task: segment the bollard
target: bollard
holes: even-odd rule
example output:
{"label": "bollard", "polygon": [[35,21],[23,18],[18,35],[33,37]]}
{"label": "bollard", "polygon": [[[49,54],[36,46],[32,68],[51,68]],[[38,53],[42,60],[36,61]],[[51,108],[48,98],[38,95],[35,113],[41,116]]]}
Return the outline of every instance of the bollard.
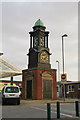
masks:
{"label": "bollard", "polygon": [[51,107],[50,103],[47,103],[47,120],[51,120]]}
{"label": "bollard", "polygon": [[75,104],[76,116],[79,117],[79,102],[77,101],[75,101]]}
{"label": "bollard", "polygon": [[60,102],[57,102],[57,118],[60,118]]}

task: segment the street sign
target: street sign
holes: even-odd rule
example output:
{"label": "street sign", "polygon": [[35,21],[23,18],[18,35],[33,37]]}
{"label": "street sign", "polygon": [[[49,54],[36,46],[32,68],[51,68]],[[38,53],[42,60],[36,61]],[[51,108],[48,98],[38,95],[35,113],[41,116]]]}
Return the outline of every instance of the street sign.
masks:
{"label": "street sign", "polygon": [[61,74],[61,80],[62,82],[66,82],[67,78],[67,74]]}

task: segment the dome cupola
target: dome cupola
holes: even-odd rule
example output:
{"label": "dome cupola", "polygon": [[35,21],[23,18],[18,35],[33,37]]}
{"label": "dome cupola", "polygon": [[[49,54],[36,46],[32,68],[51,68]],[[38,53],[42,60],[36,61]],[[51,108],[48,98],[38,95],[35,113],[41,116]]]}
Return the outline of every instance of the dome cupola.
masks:
{"label": "dome cupola", "polygon": [[39,26],[44,26],[44,24],[39,18],[35,23],[34,27]]}

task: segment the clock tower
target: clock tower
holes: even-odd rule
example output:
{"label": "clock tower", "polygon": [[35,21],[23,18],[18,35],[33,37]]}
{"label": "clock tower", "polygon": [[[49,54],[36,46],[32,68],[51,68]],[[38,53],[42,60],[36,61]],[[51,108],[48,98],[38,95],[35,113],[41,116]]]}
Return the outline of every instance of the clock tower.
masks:
{"label": "clock tower", "polygon": [[39,19],[35,24],[33,28],[33,31],[29,32],[30,36],[30,47],[28,55],[28,60],[29,58],[28,62],[29,60],[28,68],[39,68],[50,69],[51,68],[50,61],[50,55],[51,55],[49,51],[48,44],[48,36],[49,32],[44,30],[46,29],[46,28],[41,20]]}
{"label": "clock tower", "polygon": [[25,99],[34,99],[38,100],[45,99],[57,99],[57,94],[56,90],[57,86],[56,79],[56,69],[51,69],[50,59],[50,55],[51,55],[50,51],[48,47],[48,39],[49,33],[50,32],[46,31],[46,28],[41,20],[40,19],[36,21],[33,27],[33,31],[29,32],[30,36],[30,46],[29,51],[27,55],[28,55],[28,69],[22,70],[22,98]]}

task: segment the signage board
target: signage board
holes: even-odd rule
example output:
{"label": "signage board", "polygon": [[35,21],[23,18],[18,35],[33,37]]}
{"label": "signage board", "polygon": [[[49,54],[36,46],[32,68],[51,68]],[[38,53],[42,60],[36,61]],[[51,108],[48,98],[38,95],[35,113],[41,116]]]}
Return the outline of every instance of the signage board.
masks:
{"label": "signage board", "polygon": [[67,80],[67,74],[61,74],[61,80],[62,82],[66,82]]}

